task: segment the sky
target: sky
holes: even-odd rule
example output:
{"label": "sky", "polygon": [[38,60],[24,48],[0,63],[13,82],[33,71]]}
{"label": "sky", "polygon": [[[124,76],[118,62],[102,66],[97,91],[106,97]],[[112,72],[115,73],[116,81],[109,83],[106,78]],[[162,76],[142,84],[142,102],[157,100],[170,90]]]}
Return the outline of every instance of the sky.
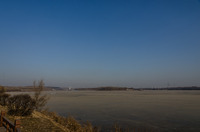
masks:
{"label": "sky", "polygon": [[33,81],[43,79],[46,86],[73,87],[71,88],[84,87],[116,86],[125,87],[135,87],[139,88],[150,87],[183,86],[200,86],[200,0],[101,0],[16,0],[0,0],[0,85],[13,86],[23,86],[32,85]]}

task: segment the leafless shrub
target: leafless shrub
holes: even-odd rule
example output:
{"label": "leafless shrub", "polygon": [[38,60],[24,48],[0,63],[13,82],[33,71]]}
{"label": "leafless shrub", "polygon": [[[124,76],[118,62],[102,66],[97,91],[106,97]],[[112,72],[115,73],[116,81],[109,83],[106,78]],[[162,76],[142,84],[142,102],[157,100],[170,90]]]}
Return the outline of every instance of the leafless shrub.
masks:
{"label": "leafless shrub", "polygon": [[31,97],[30,95],[26,94],[18,94],[20,95],[15,95],[9,98],[8,101],[7,108],[8,106],[8,114],[18,116],[24,116],[31,115],[34,109],[35,103],[35,102]]}
{"label": "leafless shrub", "polygon": [[1,86],[0,87],[0,105],[5,106],[7,103],[8,97],[9,99],[10,94],[5,93],[6,91],[5,87]]}
{"label": "leafless shrub", "polygon": [[85,124],[84,123],[82,128],[83,132],[100,132],[100,128],[96,127],[93,127],[91,123],[87,121]]}
{"label": "leafless shrub", "polygon": [[73,132],[78,132],[76,131],[80,132],[82,127],[81,126],[81,125],[76,119],[71,116],[67,117],[67,119],[66,124],[68,129]]}
{"label": "leafless shrub", "polygon": [[0,86],[0,94],[4,94],[6,91],[5,87],[4,86]]}
{"label": "leafless shrub", "polygon": [[113,132],[123,132],[123,130],[118,124],[114,124],[113,128]]}
{"label": "leafless shrub", "polygon": [[5,93],[1,95],[0,93],[0,105],[5,106],[7,105],[9,97],[10,97],[10,94],[8,94]]}

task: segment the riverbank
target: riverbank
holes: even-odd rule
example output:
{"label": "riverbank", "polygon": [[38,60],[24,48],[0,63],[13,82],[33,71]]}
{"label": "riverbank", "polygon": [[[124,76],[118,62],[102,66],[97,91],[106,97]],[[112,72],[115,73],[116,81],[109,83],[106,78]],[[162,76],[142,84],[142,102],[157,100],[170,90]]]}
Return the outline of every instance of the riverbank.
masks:
{"label": "riverbank", "polygon": [[[39,112],[38,111],[34,111],[31,116],[11,116],[7,114],[6,113],[6,117],[12,122],[17,119],[20,119],[21,125],[22,126],[20,128],[22,132],[99,132],[100,129],[96,128],[98,127],[94,127],[88,122],[86,123],[81,125],[77,120],[72,117],[71,116],[66,118],[61,116],[60,116],[54,112],[43,111]],[[7,113],[7,109],[5,106],[1,106],[0,104],[0,111],[4,111]]]}
{"label": "riverbank", "polygon": [[[52,119],[41,113],[36,111],[35,110],[31,116],[20,117],[22,116],[11,116],[7,114],[6,115],[6,116],[10,121],[14,122],[15,119],[20,119],[21,123],[21,128],[20,128],[22,132],[32,132],[37,130],[37,132],[45,132],[52,131],[67,132],[71,132],[68,129],[56,122],[52,120]],[[1,111],[5,111],[7,113],[7,108],[3,106],[0,106],[0,109]]]}

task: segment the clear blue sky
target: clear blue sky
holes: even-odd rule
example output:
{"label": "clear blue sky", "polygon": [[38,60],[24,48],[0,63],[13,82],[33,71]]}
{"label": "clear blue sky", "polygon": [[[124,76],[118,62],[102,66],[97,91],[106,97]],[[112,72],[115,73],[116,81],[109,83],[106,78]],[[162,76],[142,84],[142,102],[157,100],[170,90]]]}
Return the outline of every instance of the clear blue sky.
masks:
{"label": "clear blue sky", "polygon": [[200,0],[89,0],[16,0],[0,0],[0,85],[31,85],[34,80],[44,79],[46,85],[66,87],[87,87],[110,86],[145,87],[185,86],[195,85],[200,86]]}

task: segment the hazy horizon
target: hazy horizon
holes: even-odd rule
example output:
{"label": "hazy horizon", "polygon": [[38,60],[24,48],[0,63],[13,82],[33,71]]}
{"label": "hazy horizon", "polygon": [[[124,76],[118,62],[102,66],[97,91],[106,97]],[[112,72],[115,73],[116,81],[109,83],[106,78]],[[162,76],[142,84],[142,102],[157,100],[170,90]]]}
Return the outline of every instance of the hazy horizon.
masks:
{"label": "hazy horizon", "polygon": [[[82,89],[86,88],[85,89],[89,88],[93,89],[91,88],[102,88],[111,87],[116,88],[114,87],[118,88],[116,87],[123,88],[128,88],[132,89],[130,88],[139,89],[145,89],[149,90],[147,89],[151,88],[149,89],[154,88],[162,88],[160,89],[165,88],[182,88],[186,87],[184,88],[191,87],[189,88],[194,87],[195,87],[199,88],[200,86],[191,85],[187,85],[183,86],[184,85],[180,86],[171,86],[167,85],[169,86],[158,87],[152,86],[154,87],[131,87],[122,86],[108,85],[104,85],[92,87],[91,86],[87,87],[78,87],[64,86],[49,85],[45,85],[45,82],[44,85],[46,88],[50,87],[54,88],[53,87],[63,88],[63,90],[66,89],[70,88],[71,89],[77,89],[81,88],[80,89],[84,88]],[[11,87],[31,87],[34,85],[32,84],[28,85],[2,85],[0,86]],[[116,91],[118,90],[114,90],[112,91]],[[121,91],[120,89],[119,91]]]}
{"label": "hazy horizon", "polygon": [[23,86],[32,85],[33,81],[43,79],[46,86],[73,87],[89,87],[110,86],[133,87],[155,87],[178,86],[200,86],[200,51],[200,15],[200,0],[195,0],[185,1],[175,0],[171,1],[167,0],[156,0],[150,1],[146,0],[126,1],[115,1],[109,0],[93,1],[89,0],[83,1],[79,0],[75,1],[38,1],[40,0],[28,1],[24,0],[18,1],[11,0],[9,1],[0,1],[0,85],[15,86]]}

